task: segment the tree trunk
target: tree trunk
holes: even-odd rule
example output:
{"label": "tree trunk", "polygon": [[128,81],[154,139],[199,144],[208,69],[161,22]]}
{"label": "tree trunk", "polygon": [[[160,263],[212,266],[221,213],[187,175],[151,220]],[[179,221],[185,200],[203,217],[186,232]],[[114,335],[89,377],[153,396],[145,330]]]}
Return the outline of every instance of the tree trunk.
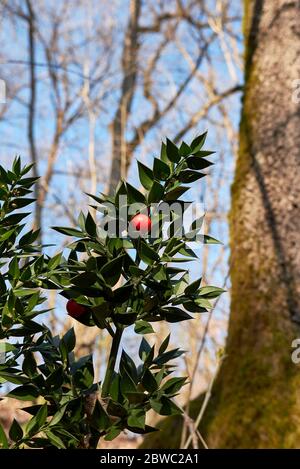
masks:
{"label": "tree trunk", "polygon": [[[291,361],[292,341],[300,335],[300,216],[300,103],[293,99],[293,81],[300,77],[300,2],[284,0],[246,0],[245,5],[245,91],[240,129],[240,147],[232,193],[232,206],[230,214],[232,300],[226,355],[214,387],[211,399],[200,429],[210,448],[300,448],[300,369]],[[163,430],[161,434],[145,440],[144,447],[178,447],[180,439],[180,421],[175,420],[162,423]],[[200,409],[201,397],[192,404]],[[193,408],[192,416],[198,415]],[[173,430],[176,422],[177,433]]]}
{"label": "tree trunk", "polygon": [[122,58],[122,63],[123,79],[121,89],[121,94],[115,116],[111,125],[112,143],[112,162],[110,175],[108,192],[112,195],[121,177],[125,178],[129,164],[127,163],[126,132],[127,119],[130,112],[136,85],[137,75],[137,63],[139,46],[138,41],[138,25],[141,9],[141,0],[130,0],[130,13],[128,26],[125,34]]}
{"label": "tree trunk", "polygon": [[232,194],[232,206],[230,217],[231,251],[232,255],[232,292],[231,313],[225,360],[217,381],[210,410],[213,414],[207,424],[208,444],[212,447],[280,447],[287,448],[300,447],[300,393],[300,371],[291,359],[291,343],[296,337],[300,337],[300,219],[299,215],[300,201],[300,104],[292,101],[292,82],[300,76],[300,2],[284,0],[253,0],[245,2],[245,91],[240,132],[240,148]]}

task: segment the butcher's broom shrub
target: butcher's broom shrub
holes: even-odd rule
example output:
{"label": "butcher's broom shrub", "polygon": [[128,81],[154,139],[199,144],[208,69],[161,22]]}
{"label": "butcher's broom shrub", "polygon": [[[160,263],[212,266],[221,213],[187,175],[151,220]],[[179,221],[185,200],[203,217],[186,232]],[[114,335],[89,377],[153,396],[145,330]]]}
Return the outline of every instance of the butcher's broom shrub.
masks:
{"label": "butcher's broom shrub", "polygon": [[[35,201],[31,196],[36,179],[28,176],[32,165],[22,166],[20,158],[15,159],[11,169],[7,170],[0,166],[0,348],[0,379],[3,395],[32,403],[22,409],[30,415],[26,425],[21,425],[14,419],[7,433],[0,425],[0,444],[2,448],[96,448],[100,438],[113,441],[124,429],[143,434],[156,430],[146,424],[146,414],[151,408],[160,415],[173,415],[181,412],[173,399],[187,382],[185,377],[173,376],[175,359],[182,355],[182,349],[169,347],[169,335],[160,345],[151,346],[144,336],[155,333],[151,324],[162,320],[173,323],[192,319],[192,314],[206,313],[211,307],[211,300],[222,293],[222,289],[211,286],[201,286],[201,277],[191,283],[184,263],[197,258],[189,243],[192,235],[204,243],[218,243],[215,239],[205,235],[198,237],[202,220],[194,220],[188,232],[178,231],[176,221],[178,217],[172,209],[169,221],[158,209],[165,203],[186,208],[181,196],[190,188],[190,184],[205,176],[201,171],[212,164],[205,158],[213,152],[203,150],[206,133],[193,140],[190,145],[183,143],[179,148],[169,140],[162,145],[160,157],[154,158],[152,169],[138,162],[140,184],[145,189],[141,192],[124,180],[120,182],[113,196],[89,194],[95,201],[91,212],[79,214],[77,227],[54,227],[57,232],[72,238],[67,258],[61,253],[51,257],[44,253],[45,247],[38,244],[39,232],[28,228],[24,221],[30,213],[29,206]],[[61,337],[52,335],[47,318],[46,293],[54,288],[65,298],[69,314],[87,327],[95,326],[111,335],[111,347],[104,377],[99,383],[94,380],[93,355],[78,358],[75,353],[76,339],[73,327]],[[138,358],[132,358],[121,348],[122,334],[130,325],[139,338]],[[144,209],[144,217],[133,220],[133,215],[126,221],[123,214],[134,205],[138,217]],[[111,225],[120,230],[111,234]],[[100,213],[99,217],[92,216],[96,211]],[[151,234],[156,227],[156,236]]]}

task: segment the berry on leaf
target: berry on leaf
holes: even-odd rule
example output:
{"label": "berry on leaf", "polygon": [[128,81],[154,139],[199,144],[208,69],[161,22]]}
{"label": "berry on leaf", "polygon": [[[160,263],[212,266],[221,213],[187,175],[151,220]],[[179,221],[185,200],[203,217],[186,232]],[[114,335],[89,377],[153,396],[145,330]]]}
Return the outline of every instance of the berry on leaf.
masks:
{"label": "berry on leaf", "polygon": [[75,319],[76,319],[88,312],[88,308],[85,306],[78,304],[75,300],[71,299],[67,301],[66,307],[67,311],[69,316],[70,316]]}
{"label": "berry on leaf", "polygon": [[144,214],[136,214],[138,215],[134,216],[130,223],[132,228],[133,229],[143,234],[149,233],[151,229],[151,221],[150,217]]}

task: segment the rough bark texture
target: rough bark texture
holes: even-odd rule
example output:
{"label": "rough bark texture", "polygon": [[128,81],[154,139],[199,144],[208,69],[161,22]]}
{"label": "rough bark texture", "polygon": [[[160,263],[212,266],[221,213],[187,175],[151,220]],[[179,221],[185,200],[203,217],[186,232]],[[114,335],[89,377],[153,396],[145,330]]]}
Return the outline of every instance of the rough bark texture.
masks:
{"label": "rough bark texture", "polygon": [[232,192],[232,206],[230,217],[232,264],[232,294],[231,313],[225,360],[221,368],[201,430],[205,437],[209,447],[220,448],[291,448],[300,447],[300,370],[291,360],[291,341],[300,335],[300,216],[300,104],[292,101],[292,81],[300,77],[300,2],[283,0],[247,0],[245,4],[245,91],[240,131],[240,149]]}
{"label": "rough bark texture", "polygon": [[240,132],[240,149],[232,192],[232,206],[230,217],[232,264],[232,293],[231,314],[227,347],[227,357],[221,370],[211,405],[214,415],[207,427],[209,445],[213,447],[300,447],[300,402],[299,398],[300,374],[299,368],[291,362],[291,341],[300,335],[299,327],[300,315],[300,170],[300,105],[292,102],[292,81],[300,76],[300,2],[283,0],[254,0],[245,2],[245,38],[246,44],[245,71],[246,83]]}

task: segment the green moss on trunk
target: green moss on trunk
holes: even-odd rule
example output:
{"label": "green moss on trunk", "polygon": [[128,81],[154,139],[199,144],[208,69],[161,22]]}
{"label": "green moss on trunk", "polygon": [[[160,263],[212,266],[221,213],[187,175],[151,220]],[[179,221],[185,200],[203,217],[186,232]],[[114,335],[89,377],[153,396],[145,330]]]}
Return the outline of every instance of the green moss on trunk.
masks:
{"label": "green moss on trunk", "polygon": [[[240,144],[235,176],[232,188],[232,205],[229,217],[231,248],[231,271],[232,289],[231,312],[225,358],[215,384],[210,402],[199,429],[211,448],[300,448],[300,401],[299,397],[300,369],[291,360],[291,342],[300,335],[299,326],[293,322],[296,316],[300,317],[299,291],[300,267],[296,260],[300,241],[300,227],[298,209],[300,205],[299,184],[300,111],[291,105],[291,95],[287,85],[295,74],[295,56],[300,55],[300,38],[296,31],[300,18],[300,12],[295,3],[269,0],[244,0],[245,65],[245,89],[240,128]],[[162,432],[147,439],[147,447],[179,447],[180,420],[167,419],[162,425]],[[200,409],[201,397],[193,403],[193,416]]]}

